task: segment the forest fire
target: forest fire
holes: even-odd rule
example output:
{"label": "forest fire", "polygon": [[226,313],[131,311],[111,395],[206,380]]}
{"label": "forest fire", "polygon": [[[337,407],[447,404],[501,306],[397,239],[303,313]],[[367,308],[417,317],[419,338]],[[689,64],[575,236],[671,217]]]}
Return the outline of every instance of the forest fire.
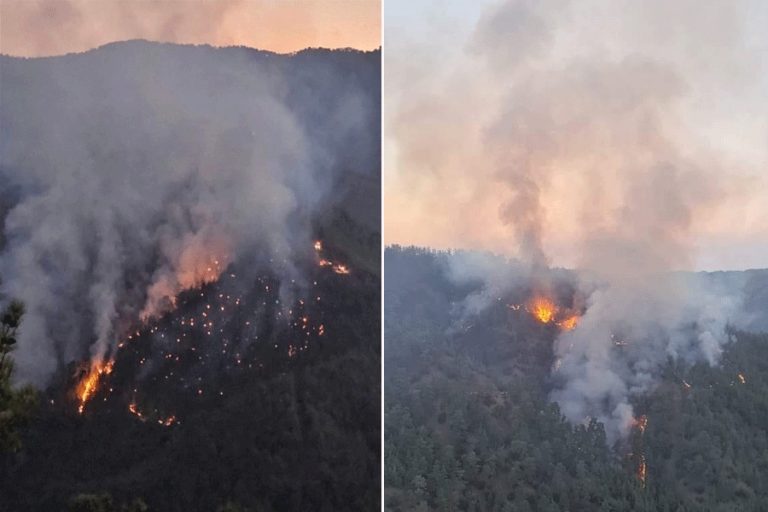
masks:
{"label": "forest fire", "polygon": [[580,315],[571,309],[558,307],[553,300],[548,297],[541,295],[537,295],[524,304],[512,304],[507,306],[514,311],[519,311],[522,307],[535,318],[539,322],[543,324],[553,324],[565,331],[569,331],[576,328],[580,319]]}
{"label": "forest fire", "polygon": [[540,323],[549,323],[553,321],[557,312],[557,307],[549,298],[541,296],[537,296],[530,301],[526,308]]}
{"label": "forest fire", "polygon": [[336,264],[338,265],[334,265],[333,269],[335,273],[343,275],[351,274],[347,266],[346,265]]}
{"label": "forest fire", "polygon": [[645,487],[647,475],[647,466],[645,456],[641,454],[639,460],[639,462],[637,470],[636,475],[641,484],[644,489]]}
{"label": "forest fire", "polygon": [[146,322],[176,308],[178,295],[187,290],[198,288],[203,285],[213,283],[217,281],[230,262],[229,253],[224,252],[219,255],[205,253],[204,249],[196,250],[189,249],[185,252],[179,260],[177,269],[172,273],[166,273],[157,278],[148,289],[146,302],[144,308],[139,314],[139,318],[142,322]]}
{"label": "forest fire", "polygon": [[[192,284],[190,288],[175,288],[171,303],[167,302],[147,317],[140,316],[115,347],[109,359],[95,358],[89,363],[83,363],[83,368],[76,378],[74,393],[78,412],[83,415],[86,406],[103,388],[108,390],[103,401],[111,400],[113,389],[107,385],[107,376],[112,375],[116,357],[124,353],[141,367],[150,361],[151,355],[138,345],[139,340],[148,340],[159,349],[162,362],[154,361],[153,368],[165,365],[167,369],[162,378],[168,382],[174,381],[188,389],[188,383],[168,365],[183,364],[193,360],[203,366],[215,351],[227,359],[231,358],[238,368],[263,368],[263,363],[256,358],[252,361],[244,361],[242,350],[246,341],[243,337],[247,332],[251,342],[258,341],[259,336],[253,332],[254,319],[264,314],[267,303],[280,304],[277,284],[267,276],[259,277],[253,298],[233,292],[232,286],[238,287],[238,275],[233,271],[224,272],[226,260],[217,258],[205,262],[212,273]],[[295,358],[308,349],[313,338],[326,336],[327,324],[314,322],[315,318],[305,299],[299,298],[293,306],[286,310],[276,306],[274,318],[300,334],[301,338],[287,345],[288,358]],[[167,427],[180,423],[175,415],[166,416],[156,409],[143,411],[134,397],[123,404],[131,415],[143,422],[156,423]],[[322,267],[327,267],[336,274],[346,275],[352,273],[346,265],[322,259],[323,243],[318,240],[313,243]],[[203,335],[222,341],[220,348],[206,351],[194,345],[183,348]],[[119,389],[119,382],[125,377],[121,374],[109,377],[116,380],[115,388]],[[320,304],[321,296],[315,292],[313,304]],[[114,393],[115,399],[120,400],[121,393]],[[174,349],[165,344],[174,342]],[[203,392],[195,387],[199,396]]]}
{"label": "forest fire", "polygon": [[[128,408],[130,413],[137,417],[140,421],[145,422],[149,419],[146,415],[139,410],[137,404],[134,399],[129,405]],[[174,414],[166,417],[160,417],[156,419],[157,424],[167,427],[171,426],[179,422]]]}
{"label": "forest fire", "polygon": [[577,315],[572,315],[556,323],[562,330],[569,331],[574,329],[577,327],[580,317]]}
{"label": "forest fire", "polygon": [[351,273],[347,265],[336,263],[322,256],[321,254],[323,250],[323,244],[321,240],[316,240],[313,247],[318,257],[318,265],[322,267],[330,267],[336,274],[343,275],[347,275]]}
{"label": "forest fire", "polygon": [[86,374],[76,387],[76,394],[79,401],[78,412],[82,415],[86,404],[93,396],[97,390],[103,375],[108,375],[112,372],[114,361],[94,361]]}

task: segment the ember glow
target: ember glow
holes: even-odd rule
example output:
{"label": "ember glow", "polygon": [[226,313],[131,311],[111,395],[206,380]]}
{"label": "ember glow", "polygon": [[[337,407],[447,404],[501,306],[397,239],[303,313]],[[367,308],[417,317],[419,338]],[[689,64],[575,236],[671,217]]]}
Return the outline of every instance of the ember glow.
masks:
{"label": "ember glow", "polygon": [[76,394],[79,401],[78,412],[82,415],[86,404],[94,395],[98,388],[103,376],[108,375],[112,372],[114,361],[93,361],[87,373],[78,384],[76,390]]}
{"label": "ember glow", "polygon": [[648,420],[646,415],[643,415],[638,418],[634,420],[634,427],[643,435],[647,426]]}
{"label": "ember glow", "polygon": [[322,256],[323,250],[323,244],[321,240],[316,240],[314,243],[314,250],[318,258],[318,265],[322,267],[331,267],[333,271],[337,274],[342,275],[346,275],[350,274],[350,270],[347,265],[336,263]]}
{"label": "ember glow", "polygon": [[647,475],[647,466],[645,456],[641,454],[639,460],[639,462],[636,475],[641,484],[644,489],[645,487]]}
{"label": "ember glow", "polygon": [[[553,300],[546,296],[542,295],[538,295],[531,299],[524,305],[525,310],[529,313],[538,321],[543,324],[553,324],[565,331],[569,331],[576,328],[580,319],[580,315],[567,308],[561,308],[557,306]],[[523,306],[522,304],[512,304],[507,306],[514,311],[519,311]]]}
{"label": "ember glow", "polygon": [[338,265],[334,265],[333,269],[335,273],[343,275],[351,274],[347,266],[346,265],[336,264]]}
{"label": "ember glow", "polygon": [[[144,322],[176,308],[177,297],[181,292],[199,287],[217,281],[226,268],[231,262],[229,243],[224,237],[208,237],[205,241],[197,242],[188,246],[180,255],[174,269],[159,273],[148,290],[146,304],[138,316]],[[209,246],[213,246],[217,249],[213,254]]]}

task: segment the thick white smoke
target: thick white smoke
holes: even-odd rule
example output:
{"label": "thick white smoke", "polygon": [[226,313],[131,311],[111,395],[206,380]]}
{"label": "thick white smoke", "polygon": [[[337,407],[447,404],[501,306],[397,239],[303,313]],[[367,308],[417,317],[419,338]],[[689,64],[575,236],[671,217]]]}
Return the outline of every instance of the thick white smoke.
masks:
{"label": "thick white smoke", "polygon": [[[161,312],[180,290],[216,277],[232,260],[257,254],[274,259],[276,271],[289,278],[297,277],[291,263],[291,249],[310,246],[310,215],[323,200],[343,165],[336,152],[355,143],[370,149],[372,134],[360,129],[374,119],[360,82],[336,77],[327,56],[277,56],[236,49],[223,50],[132,42],[112,45],[84,54],[51,59],[2,59],[0,171],[6,214],[0,268],[4,295],[22,300],[28,306],[16,358],[20,379],[43,384],[62,363],[108,353],[117,341],[119,322]],[[312,97],[326,95],[327,104],[317,107]],[[318,74],[302,75],[302,70],[316,65]],[[334,137],[317,138],[324,130]]]}

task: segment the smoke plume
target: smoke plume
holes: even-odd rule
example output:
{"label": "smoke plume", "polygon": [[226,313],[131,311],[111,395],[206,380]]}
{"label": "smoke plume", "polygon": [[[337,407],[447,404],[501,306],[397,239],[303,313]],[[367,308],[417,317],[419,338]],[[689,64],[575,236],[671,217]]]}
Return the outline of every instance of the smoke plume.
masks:
{"label": "smoke plume", "polygon": [[131,42],[110,45],[88,53],[58,58],[29,60],[2,58],[0,173],[5,218],[0,262],[3,295],[25,301],[27,310],[16,355],[19,379],[44,384],[61,364],[87,357],[101,358],[113,351],[123,323],[162,314],[180,291],[216,279],[229,263],[238,260],[254,266],[266,260],[281,277],[301,281],[295,262],[295,252],[311,250],[311,215],[330,200],[330,190],[342,171],[366,172],[365,160],[375,160],[373,127],[376,113],[364,76],[356,76],[366,56],[351,51],[335,57],[327,52],[281,56],[242,49],[215,49]]}
{"label": "smoke plume", "polygon": [[[390,130],[396,144],[397,177],[386,193],[424,199],[423,211],[446,220],[426,223],[429,235],[405,228],[413,243],[486,249],[517,256],[525,266],[532,288],[547,294],[551,262],[575,266],[579,274],[579,293],[588,298],[585,312],[576,329],[560,334],[554,346],[557,359],[553,397],[569,420],[579,423],[593,416],[604,422],[610,441],[622,436],[632,424],[632,399],[652,388],[667,360],[716,363],[728,338],[726,325],[739,321],[738,292],[717,290],[675,272],[696,268],[699,243],[713,232],[737,232],[768,241],[768,226],[754,214],[761,195],[753,187],[765,187],[765,126],[766,37],[753,29],[754,16],[768,20],[768,11],[752,4],[682,2],[671,8],[664,2],[588,2],[505,0],[491,5],[479,19],[462,52],[440,62],[427,61],[420,70],[393,57],[387,68],[409,72],[414,84],[409,97],[397,97]],[[423,127],[435,106],[450,105],[438,118],[452,124],[429,132],[429,137],[414,136],[414,125]],[[732,110],[727,113],[714,106],[726,90]],[[755,149],[732,137],[734,127],[759,146]],[[485,276],[493,294],[501,286],[496,272]],[[740,118],[760,105],[758,119]],[[435,189],[442,193],[439,197],[417,192]],[[477,309],[477,294],[466,308]]]}

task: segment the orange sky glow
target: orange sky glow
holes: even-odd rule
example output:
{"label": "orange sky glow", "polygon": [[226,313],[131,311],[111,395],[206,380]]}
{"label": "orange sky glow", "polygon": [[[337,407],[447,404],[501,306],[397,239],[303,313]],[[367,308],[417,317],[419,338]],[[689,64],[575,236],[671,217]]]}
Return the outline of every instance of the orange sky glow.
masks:
{"label": "orange sky glow", "polygon": [[0,53],[13,56],[36,57],[82,52],[115,41],[138,39],[186,44],[210,44],[214,46],[244,46],[286,53],[309,47],[372,49],[380,47],[380,21],[381,5],[379,0],[0,0]]}

